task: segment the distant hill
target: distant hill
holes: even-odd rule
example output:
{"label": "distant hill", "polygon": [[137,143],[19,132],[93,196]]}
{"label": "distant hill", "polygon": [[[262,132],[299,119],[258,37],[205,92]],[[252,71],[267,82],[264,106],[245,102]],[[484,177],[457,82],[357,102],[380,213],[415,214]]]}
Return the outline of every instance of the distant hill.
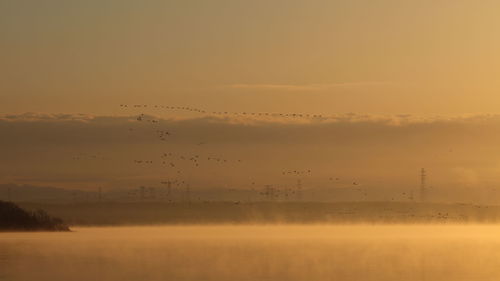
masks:
{"label": "distant hill", "polygon": [[15,204],[11,202],[0,201],[0,231],[69,231],[69,228],[61,219],[49,216],[45,211],[39,209],[35,211],[26,211]]}
{"label": "distant hill", "polygon": [[[298,201],[305,202],[385,202],[404,202],[411,203],[410,188],[400,188],[366,187],[360,186],[348,188],[335,188],[313,187],[303,188],[300,196],[279,192],[272,198],[266,195],[263,189],[254,189],[219,187],[211,187],[191,186],[188,193],[184,186],[173,185],[168,193],[166,186],[160,183],[134,187],[111,187],[103,188],[99,194],[99,186],[88,186],[85,190],[60,187],[25,184],[0,183],[0,200],[16,202],[47,203],[67,203],[76,204],[98,202],[181,202],[190,201],[194,202],[215,201],[226,201],[257,202],[261,201],[288,202]],[[429,202],[449,204],[460,203],[483,205],[500,205],[500,198],[494,188],[485,193],[486,188],[481,192],[471,193],[471,189],[465,190],[458,187],[452,190],[448,189],[433,188],[428,194]]]}
{"label": "distant hill", "polygon": [[17,202],[21,201],[38,202],[73,202],[76,200],[80,201],[89,199],[96,200],[97,195],[95,193],[79,190],[73,190],[54,187],[45,186],[10,184],[0,184],[0,200]]}
{"label": "distant hill", "polygon": [[255,202],[237,202],[176,202],[172,203],[160,202],[113,202],[91,203],[55,204],[47,203],[18,203],[24,208],[30,210],[43,209],[62,218],[70,225],[140,225],[163,224],[209,224],[228,223],[232,224],[287,223],[297,224],[312,223],[344,224],[349,223],[460,223],[500,223],[500,206],[490,206],[466,204],[426,203],[400,202]]}

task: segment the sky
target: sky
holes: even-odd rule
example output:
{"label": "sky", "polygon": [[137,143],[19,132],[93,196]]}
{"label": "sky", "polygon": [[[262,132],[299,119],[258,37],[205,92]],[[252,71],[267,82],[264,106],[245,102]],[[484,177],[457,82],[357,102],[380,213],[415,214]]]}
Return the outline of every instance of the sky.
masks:
{"label": "sky", "polygon": [[[291,184],[297,179],[278,177],[285,170],[314,170],[308,181],[311,187],[328,187],[330,177],[342,177],[341,188],[357,181],[368,187],[400,187],[417,186],[420,167],[429,168],[433,185],[445,187],[495,187],[500,181],[497,143],[500,108],[499,81],[499,1],[444,0],[440,1],[351,0],[159,1],[105,0],[70,1],[0,0],[0,98],[1,166],[0,182],[35,184],[84,189],[101,185],[112,188],[137,186],[144,182],[152,184],[169,177],[180,177],[199,186],[249,188],[249,182]],[[184,162],[182,177],[163,167],[138,168],[134,160],[162,162],[161,153],[172,152],[182,155],[224,158],[235,165],[217,166],[210,163],[196,169]],[[185,110],[168,110],[159,106],[199,108],[202,113]],[[284,117],[278,113],[322,115],[318,117]],[[168,141],[159,140],[158,131],[169,131]],[[276,114],[265,116],[242,116],[243,112]],[[136,119],[144,113],[144,122]]]}
{"label": "sky", "polygon": [[0,58],[3,66],[0,70],[1,111],[9,113],[46,112],[108,114],[117,112],[117,103],[154,103],[201,107],[211,110],[296,111],[329,114],[350,112],[384,114],[453,115],[477,113],[497,113],[500,105],[498,74],[499,20],[496,13],[500,7],[499,1],[429,1],[363,1],[359,0],[265,1],[133,1],[129,0],[49,1],[20,0],[16,1],[0,1]]}

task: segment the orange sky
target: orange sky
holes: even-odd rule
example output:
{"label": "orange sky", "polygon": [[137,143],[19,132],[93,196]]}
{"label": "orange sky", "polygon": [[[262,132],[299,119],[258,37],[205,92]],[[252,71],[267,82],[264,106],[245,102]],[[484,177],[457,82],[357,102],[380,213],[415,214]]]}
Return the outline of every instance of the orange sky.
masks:
{"label": "orange sky", "polygon": [[[158,128],[173,131],[173,141],[167,148],[186,154],[216,155],[245,159],[246,166],[234,166],[231,171],[210,163],[195,172],[190,165],[182,177],[197,185],[247,187],[252,180],[286,182],[278,177],[283,169],[313,169],[316,173],[307,187],[325,187],[332,172],[350,181],[358,180],[369,187],[407,188],[417,185],[420,167],[429,168],[434,185],[445,187],[494,187],[500,182],[497,144],[500,108],[500,68],[499,1],[442,0],[399,1],[323,0],[299,1],[289,0],[137,1],[127,0],[47,1],[0,1],[0,133],[6,137],[1,138],[0,183],[27,183],[80,188],[136,186],[144,182],[156,182],[167,176],[160,166],[150,170],[135,167],[133,161],[139,158],[159,158],[165,148],[155,135],[156,127],[142,127],[135,119],[143,113],[159,119]],[[125,111],[119,104],[186,106],[219,112],[274,112],[330,115],[334,118],[282,120],[278,118],[245,119],[233,114],[223,116],[139,108]],[[74,162],[73,156],[103,154],[108,163]],[[131,134],[133,127],[143,131],[137,135]],[[210,145],[198,147],[205,141]]]}
{"label": "orange sky", "polygon": [[108,114],[117,112],[118,103],[155,103],[203,107],[212,110],[292,111],[327,113],[399,113],[453,115],[468,113],[497,113],[500,106],[498,74],[500,36],[497,31],[500,24],[497,14],[500,5],[498,1],[451,0],[447,1],[362,1],[358,0],[342,1],[147,1],[24,1],[0,2],[0,38],[1,46],[0,93],[2,100],[0,111],[7,113],[20,113],[28,111]]}

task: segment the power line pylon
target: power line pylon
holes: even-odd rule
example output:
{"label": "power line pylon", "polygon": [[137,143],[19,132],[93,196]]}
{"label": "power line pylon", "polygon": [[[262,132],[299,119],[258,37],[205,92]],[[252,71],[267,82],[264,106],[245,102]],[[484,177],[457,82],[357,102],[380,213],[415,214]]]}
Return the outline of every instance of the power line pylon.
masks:
{"label": "power line pylon", "polygon": [[420,201],[422,202],[426,202],[427,198],[426,181],[427,174],[425,169],[423,168],[421,169],[420,180]]}

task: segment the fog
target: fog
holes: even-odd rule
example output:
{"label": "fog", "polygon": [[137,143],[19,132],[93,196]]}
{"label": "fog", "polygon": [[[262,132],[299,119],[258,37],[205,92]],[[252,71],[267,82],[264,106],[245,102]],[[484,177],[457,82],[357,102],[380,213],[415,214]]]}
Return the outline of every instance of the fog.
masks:
{"label": "fog", "polygon": [[0,280],[35,280],[39,281],[52,280],[211,280],[373,280],[497,280],[500,275],[500,227],[492,225],[463,226],[459,225],[335,225],[248,225],[242,226],[220,225],[203,226],[170,226],[75,228],[72,233],[0,233]]}
{"label": "fog", "polygon": [[[268,117],[253,118],[209,116],[195,116],[182,118],[174,116],[156,117],[145,115],[144,119],[159,118],[155,124],[136,120],[140,112],[123,111],[128,116],[107,116],[40,114],[9,115],[0,117],[0,128],[4,133],[0,143],[0,168],[4,170],[0,178],[0,183],[26,184],[75,190],[96,191],[98,186],[102,186],[104,192],[119,190],[127,192],[140,186],[158,188],[167,180],[181,182],[203,199],[222,198],[226,195],[211,190],[229,189],[246,190],[254,188],[260,191],[268,184],[280,188],[295,186],[299,178],[304,190],[316,190],[317,196],[308,191],[303,197],[312,200],[361,200],[353,194],[342,195],[342,190],[352,189],[354,182],[367,193],[367,200],[389,200],[420,185],[420,168],[425,167],[428,172],[427,184],[433,191],[432,200],[442,202],[473,202],[485,204],[498,204],[492,195],[498,186],[498,141],[500,137],[497,130],[500,118],[496,115],[447,118],[422,119],[404,116],[341,115],[326,119],[303,120],[299,118],[284,120]],[[32,200],[18,197],[18,188],[13,188],[12,200]],[[169,136],[159,137],[158,132],[169,131]],[[290,174],[289,171],[308,171],[301,174]],[[1,192],[0,197],[5,199],[7,192]],[[334,194],[325,194],[332,190],[339,191]],[[196,162],[189,160],[197,155]],[[44,191],[42,196],[51,199]]]}

